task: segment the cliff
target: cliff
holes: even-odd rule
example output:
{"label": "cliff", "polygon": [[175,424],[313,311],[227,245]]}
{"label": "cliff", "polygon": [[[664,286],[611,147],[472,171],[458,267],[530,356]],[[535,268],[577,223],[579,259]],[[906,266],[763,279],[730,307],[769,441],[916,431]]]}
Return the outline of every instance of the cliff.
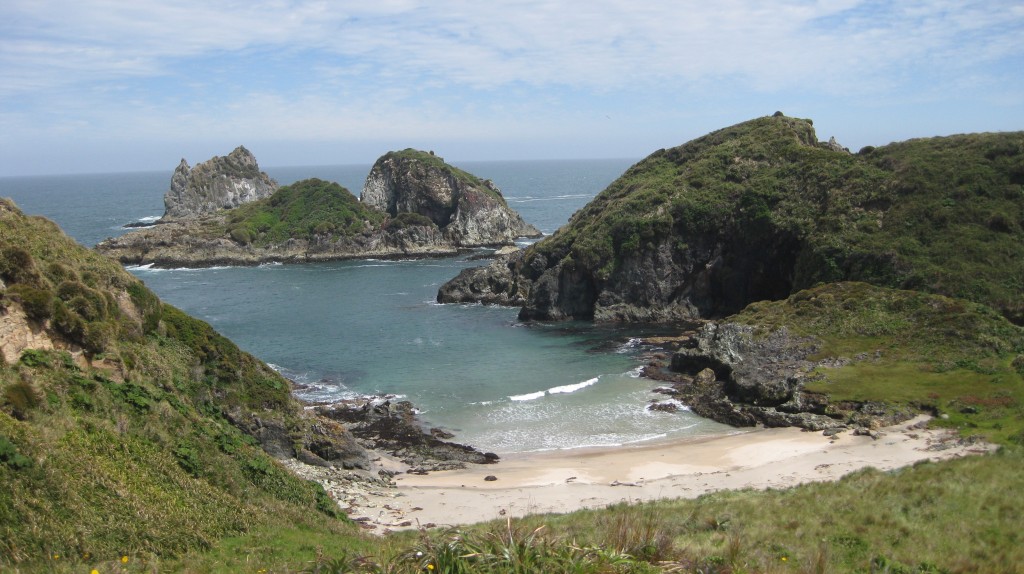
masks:
{"label": "cliff", "polygon": [[240,205],[270,196],[278,187],[276,182],[260,169],[254,156],[242,145],[226,156],[216,156],[191,168],[185,159],[181,160],[172,177],[170,188],[164,197],[165,211],[163,220],[170,220],[194,217],[236,207]]}
{"label": "cliff", "polygon": [[604,321],[664,321],[729,315],[758,300],[778,300],[818,283],[851,280],[953,296],[993,306],[1016,323],[1024,318],[1024,201],[1024,133],[975,134],[915,140],[849,153],[837,144],[819,143],[811,122],[776,114],[722,129],[672,149],[659,150],[629,169],[550,237],[528,248],[525,253],[462,273],[439,290],[439,302],[485,300],[520,305],[522,319],[580,319]]}
{"label": "cliff", "polygon": [[507,245],[520,237],[539,237],[543,234],[525,222],[517,212],[509,208],[500,191],[490,180],[482,180],[471,174],[449,165],[433,153],[407,149],[399,152],[389,152],[376,161],[367,178],[360,197],[361,202],[396,217],[403,213],[417,214],[427,218],[443,231],[444,236],[453,246],[464,247]]}
{"label": "cliff", "polygon": [[375,257],[413,257],[453,255],[463,248],[512,244],[517,237],[540,235],[507,205],[496,187],[425,153],[406,151],[381,157],[369,174],[361,202],[349,191],[336,183],[311,178],[278,189],[272,196],[225,211],[168,221],[101,242],[95,249],[126,264],[152,264],[163,267],[202,267],[216,265],[252,265],[270,262],[291,263]]}

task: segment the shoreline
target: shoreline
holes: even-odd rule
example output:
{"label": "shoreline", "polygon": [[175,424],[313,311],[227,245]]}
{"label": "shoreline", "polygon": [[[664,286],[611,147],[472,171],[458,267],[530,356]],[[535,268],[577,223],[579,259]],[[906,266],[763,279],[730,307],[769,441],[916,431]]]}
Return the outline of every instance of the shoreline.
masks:
{"label": "shoreline", "polygon": [[373,471],[392,476],[391,483],[341,485],[326,472],[312,476],[293,461],[288,466],[308,478],[320,481],[348,515],[371,532],[380,534],[405,529],[458,526],[531,514],[561,513],[598,508],[621,502],[632,503],[662,499],[693,498],[718,490],[786,488],[809,482],[837,480],[848,473],[867,467],[890,470],[925,460],[935,461],[992,451],[992,445],[965,443],[951,430],[925,428],[929,417],[923,415],[899,425],[883,428],[874,436],[856,436],[848,432],[829,437],[792,427],[743,429],[728,434],[659,441],[633,445],[507,454],[495,465],[469,465],[466,469],[433,472],[423,475],[405,474],[406,466],[378,452]]}

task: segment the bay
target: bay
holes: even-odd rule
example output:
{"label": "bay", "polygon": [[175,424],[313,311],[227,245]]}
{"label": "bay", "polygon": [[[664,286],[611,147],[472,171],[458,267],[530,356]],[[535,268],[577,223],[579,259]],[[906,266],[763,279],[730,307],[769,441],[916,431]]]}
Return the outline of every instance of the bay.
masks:
{"label": "bay", "polygon": [[[516,320],[517,309],[475,305],[439,305],[434,301],[438,287],[465,267],[483,264],[461,257],[399,261],[366,260],[297,265],[161,270],[141,268],[130,269],[164,300],[208,322],[238,344],[304,386],[298,394],[307,400],[327,400],[382,393],[412,400],[428,423],[455,432],[457,440],[500,453],[632,443],[657,438],[724,432],[729,428],[682,411],[671,413],[647,410],[655,383],[638,377],[640,362],[636,337],[658,333],[660,326],[597,326],[587,323],[525,324]],[[25,212],[50,217],[79,242],[91,246],[108,236],[124,233],[123,223],[151,220],[163,214],[162,197],[170,182],[169,172],[6,178],[0,179],[0,195],[12,197]],[[458,167],[497,183],[511,206],[549,235],[634,162],[621,160],[466,162]],[[311,176],[338,182],[358,195],[370,165],[266,168],[282,185]]]}

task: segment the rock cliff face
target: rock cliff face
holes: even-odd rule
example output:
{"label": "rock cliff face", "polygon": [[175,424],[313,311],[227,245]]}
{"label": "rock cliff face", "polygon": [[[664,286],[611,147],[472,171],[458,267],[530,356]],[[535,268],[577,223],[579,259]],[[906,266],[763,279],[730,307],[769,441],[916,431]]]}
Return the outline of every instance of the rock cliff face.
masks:
{"label": "rock cliff face", "polygon": [[629,169],[550,237],[528,248],[521,256],[462,273],[439,290],[438,301],[482,301],[521,305],[521,319],[623,321],[668,321],[732,315],[754,301],[777,300],[817,283],[850,280],[961,297],[994,306],[1015,322],[1024,323],[1024,286],[1014,278],[1024,272],[1024,196],[1019,190],[1024,178],[1024,133],[983,134],[914,140],[851,154],[835,142],[819,142],[810,121],[777,114],[722,129],[673,149],[659,150]]}
{"label": "rock cliff face", "polygon": [[500,191],[490,180],[483,180],[447,164],[441,158],[430,153],[409,149],[399,152],[390,152],[377,160],[367,178],[360,197],[363,203],[381,210],[394,217],[404,213],[413,213],[426,217],[441,229],[449,242],[458,247],[506,245],[521,237],[538,237],[542,235],[537,229],[526,223],[518,213],[509,208]]}
{"label": "rock cliff face", "polygon": [[279,187],[266,173],[260,171],[255,157],[244,146],[239,146],[227,156],[217,156],[192,168],[183,158],[173,174],[170,188],[164,197],[165,209],[164,220],[188,218],[228,209],[269,196]]}

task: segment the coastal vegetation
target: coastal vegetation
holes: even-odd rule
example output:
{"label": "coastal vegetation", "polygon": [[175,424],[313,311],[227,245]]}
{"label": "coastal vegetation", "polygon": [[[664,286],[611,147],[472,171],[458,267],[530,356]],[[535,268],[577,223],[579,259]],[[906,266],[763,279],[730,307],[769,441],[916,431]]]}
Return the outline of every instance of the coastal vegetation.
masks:
{"label": "coastal vegetation", "polygon": [[[818,142],[811,121],[776,114],[722,129],[675,148],[659,150],[626,171],[552,236],[528,249],[518,270],[524,280],[553,284],[530,295],[523,315],[538,318],[629,319],[628,305],[651,308],[685,309],[666,318],[681,318],[679,312],[719,317],[735,313],[755,300],[780,299],[821,282],[862,281],[886,287],[926,291],[986,304],[1020,325],[1024,321],[1024,132],[990,133],[921,139],[864,149],[855,154]],[[638,288],[635,280],[649,266],[679,271],[643,278],[648,287]],[[563,302],[552,292],[573,294]]]}
{"label": "coastal vegetation", "polygon": [[282,187],[269,197],[255,202],[245,204],[229,212],[225,220],[230,237],[238,243],[260,245],[279,244],[294,238],[309,239],[321,236],[334,236],[351,237],[357,234],[374,230],[385,220],[385,214],[362,204],[349,190],[336,183],[313,178],[304,180]]}
{"label": "coastal vegetation", "polygon": [[170,555],[212,547],[217,541],[269,523],[270,517],[346,533],[352,530],[320,485],[299,479],[268,455],[253,425],[281,429],[287,442],[302,448],[309,425],[286,380],[203,323],[162,302],[115,262],[77,245],[46,219],[25,216],[8,200],[0,204],[0,302],[5,313],[0,370],[0,501],[0,564],[39,563],[58,555],[84,563],[143,553]]}

